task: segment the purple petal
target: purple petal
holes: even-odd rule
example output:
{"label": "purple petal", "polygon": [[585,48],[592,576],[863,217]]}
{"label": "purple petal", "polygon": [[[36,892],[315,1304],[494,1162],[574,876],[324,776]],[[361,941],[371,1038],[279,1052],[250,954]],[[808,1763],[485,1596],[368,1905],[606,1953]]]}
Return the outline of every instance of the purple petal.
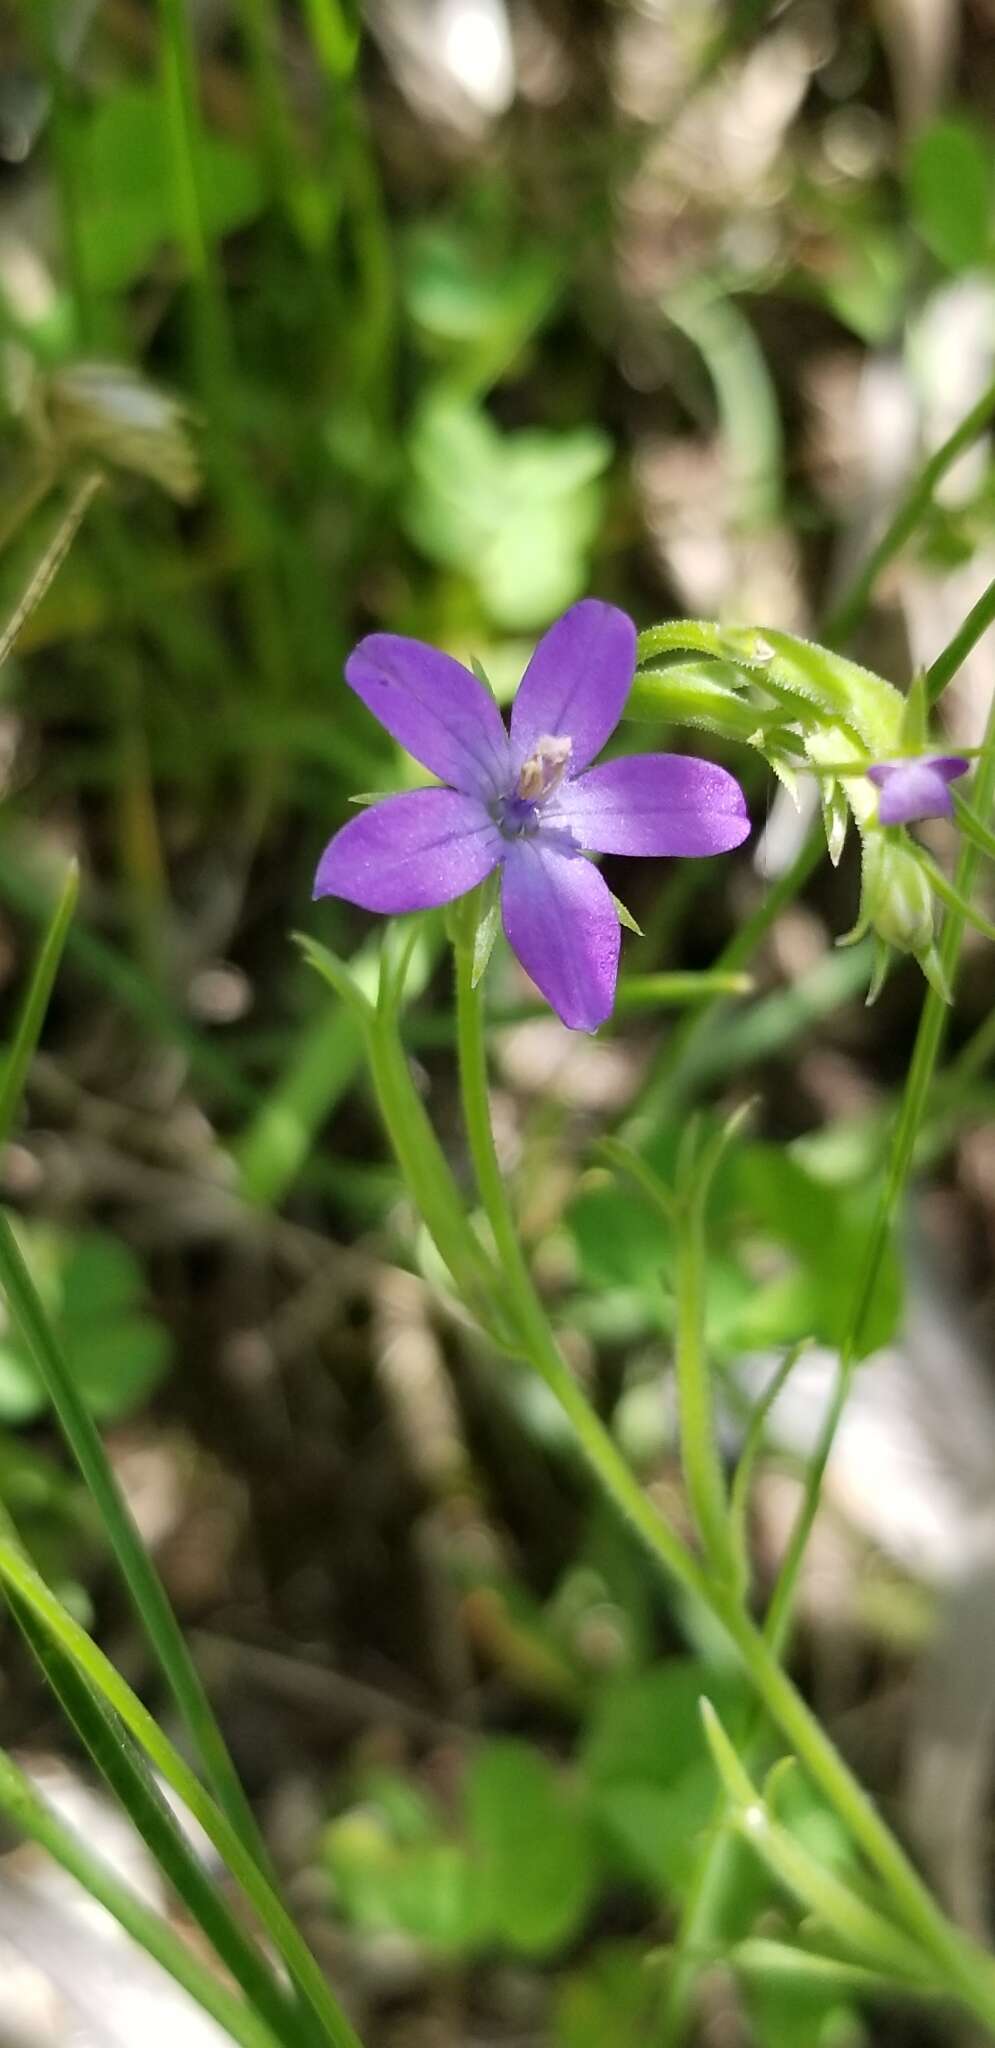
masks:
{"label": "purple petal", "polygon": [[314,882],[314,898],[333,894],[372,911],[391,914],[427,908],[449,902],[475,886],[494,868],[505,845],[479,799],[445,789],[431,787],[391,797],[359,813],[336,834],[323,853]]}
{"label": "purple petal", "polygon": [[647,754],[615,760],[598,766],[563,787],[545,813],[549,820],[569,828],[582,846],[593,851],[644,856],[663,855],[698,856],[722,853],[743,842],[751,828],[743,791],[732,775],[710,761],[678,755]]}
{"label": "purple petal", "polygon": [[499,709],[482,683],[452,657],[418,640],[386,633],[367,636],[351,653],[345,666],[345,679],[387,731],[417,760],[448,784],[471,795],[491,796],[508,785],[508,740]]}
{"label": "purple petal", "polygon": [[575,603],[547,632],[537,646],[520,685],[511,713],[512,756],[517,770],[543,736],[569,736],[574,744],[569,773],[582,769],[599,751],[619,721],[634,674],[636,651],[636,629],[627,615],[615,607],[592,598]]}
{"label": "purple petal", "polygon": [[612,897],[596,868],[577,852],[566,852],[541,833],[508,843],[502,883],[502,917],[508,940],[525,970],[565,1024],[574,1029],[593,1031],[610,1015],[614,999],[620,943],[619,921]]}
{"label": "purple petal", "polygon": [[878,808],[879,822],[884,825],[906,824],[934,817],[953,817],[953,805],[948,784],[969,770],[969,762],[963,757],[951,755],[878,764],[868,769],[868,776],[881,790]]}

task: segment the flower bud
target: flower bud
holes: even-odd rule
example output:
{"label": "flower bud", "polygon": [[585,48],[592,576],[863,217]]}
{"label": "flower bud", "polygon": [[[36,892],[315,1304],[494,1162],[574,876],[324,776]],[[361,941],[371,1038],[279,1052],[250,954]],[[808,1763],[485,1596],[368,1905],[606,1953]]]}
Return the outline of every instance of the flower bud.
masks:
{"label": "flower bud", "polygon": [[872,927],[885,942],[899,951],[921,956],[932,946],[934,927],[933,898],[928,879],[921,866],[907,846],[882,834],[870,831],[863,841],[863,883],[860,921],[862,928]]}

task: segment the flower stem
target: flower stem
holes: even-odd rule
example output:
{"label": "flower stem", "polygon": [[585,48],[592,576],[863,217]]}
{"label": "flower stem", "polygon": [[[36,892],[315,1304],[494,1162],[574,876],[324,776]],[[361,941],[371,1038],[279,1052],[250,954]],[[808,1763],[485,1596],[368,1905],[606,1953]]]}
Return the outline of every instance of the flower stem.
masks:
{"label": "flower stem", "polygon": [[[800,1571],[817,1511],[826,1469],[849,1392],[861,1337],[891,1227],[913,1163],[916,1143],[929,1100],[948,1013],[943,999],[932,986],[927,990],[892,1142],[886,1178],[859,1276],[847,1333],[840,1356],[831,1400],[807,1474],[805,1489],[764,1624],[763,1636],[775,1658],[781,1656],[788,1638]],[[731,1843],[719,1817],[695,1875],[685,1906],[677,1942],[677,1966],[672,1972],[661,2019],[658,2048],[675,2048],[681,2037],[695,1967],[693,1958],[719,1921],[731,1864]],[[977,805],[982,818],[989,814],[995,792],[995,701],[994,697],[978,776]],[[953,910],[947,914],[939,944],[945,979],[953,986],[959,962],[965,920]],[[964,842],[955,874],[959,894],[969,896],[980,856],[977,846]],[[763,1738],[763,1720],[756,1716],[744,1740],[744,1756],[754,1757]]]}
{"label": "flower stem", "polygon": [[705,1346],[706,1251],[705,1218],[708,1190],[726,1135],[722,1132],[719,1146],[711,1145],[705,1157],[694,1162],[677,1206],[676,1310],[675,1363],[680,1413],[680,1443],[687,1490],[700,1536],[711,1566],[720,1580],[742,1591],[742,1572],[716,1438],[711,1376]]}
{"label": "flower stem", "polygon": [[958,457],[980,437],[995,415],[995,381],[991,382],[974,405],[916,475],[877,543],[822,623],[821,638],[832,646],[847,642],[861,620],[881,572],[907,542],[932,501],[937,485]]}
{"label": "flower stem", "polygon": [[884,1882],[906,1926],[918,1936],[945,1982],[969,2008],[995,2028],[995,1963],[953,1928],[781,1666],[770,1643],[743,1610],[737,1592],[714,1581],[656,1511],[563,1362],[521,1250],[491,1131],[481,1000],[472,980],[472,948],[461,934],[456,943],[458,1038],[461,1086],[468,1137],[483,1204],[493,1232],[509,1312],[519,1332],[525,1356],[549,1386],[574,1427],[580,1447],[603,1486],[666,1572],[710,1609],[732,1641],[759,1698]]}
{"label": "flower stem", "polygon": [[995,579],[992,579],[950,640],[930,666],[926,678],[927,701],[932,706],[937,702],[943,691],[984,633],[995,619]]}
{"label": "flower stem", "polygon": [[500,1267],[506,1312],[510,1315],[525,1356],[545,1382],[574,1427],[581,1450],[607,1492],[655,1556],[689,1593],[708,1599],[707,1578],[695,1557],[655,1511],[561,1356],[521,1248],[493,1138],[489,1108],[482,1007],[479,989],[473,988],[473,946],[460,940],[456,944],[458,1050],[462,1099],[468,1139],[482,1203],[491,1228]]}

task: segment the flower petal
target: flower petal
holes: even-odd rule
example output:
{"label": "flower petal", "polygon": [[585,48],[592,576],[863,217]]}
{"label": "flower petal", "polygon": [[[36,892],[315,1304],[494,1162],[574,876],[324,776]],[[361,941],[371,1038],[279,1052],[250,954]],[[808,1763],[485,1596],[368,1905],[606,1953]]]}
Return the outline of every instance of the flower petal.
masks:
{"label": "flower petal", "polygon": [[391,797],[359,813],[335,835],[322,856],[315,879],[314,896],[336,895],[370,910],[392,915],[447,903],[471,889],[491,871],[503,853],[503,841],[479,799],[445,789],[431,787]]}
{"label": "flower petal", "polygon": [[564,786],[544,813],[549,822],[569,828],[580,845],[593,851],[644,856],[662,855],[701,856],[722,853],[740,844],[751,830],[744,794],[734,777],[716,764],[698,758],[667,754],[644,754],[606,762]]}
{"label": "flower petal", "polygon": [[620,719],[633,676],[636,656],[636,629],[626,614],[614,606],[591,598],[576,603],[551,627],[537,645],[513,703],[510,726],[515,773],[543,736],[569,736],[573,742],[570,774],[585,767],[600,750]]}
{"label": "flower petal", "polygon": [[346,681],[396,741],[433,773],[457,789],[473,795],[490,796],[508,786],[508,740],[499,709],[483,684],[455,659],[421,641],[382,632],[365,637],[349,656],[345,669]]}
{"label": "flower petal", "polygon": [[944,756],[877,764],[868,769],[868,777],[882,790],[877,812],[881,825],[905,824],[933,817],[953,817],[953,804],[948,784],[968,771],[969,763],[964,757]]}
{"label": "flower petal", "polygon": [[596,868],[579,853],[564,850],[541,833],[513,841],[507,846],[502,885],[502,917],[507,937],[521,964],[565,1024],[574,1029],[593,1031],[610,1015],[614,999],[621,933],[612,897]]}

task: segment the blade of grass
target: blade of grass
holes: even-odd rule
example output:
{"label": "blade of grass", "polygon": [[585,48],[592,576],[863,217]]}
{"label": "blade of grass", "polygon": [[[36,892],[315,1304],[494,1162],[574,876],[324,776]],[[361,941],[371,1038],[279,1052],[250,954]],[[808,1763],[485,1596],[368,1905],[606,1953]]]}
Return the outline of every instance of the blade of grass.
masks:
{"label": "blade of grass", "polygon": [[64,512],[23,593],[0,634],[0,669],[7,660],[26,622],[41,602],[52,583],[70,548],[85,515],[103,480],[99,471],[90,471],[77,485]]}
{"label": "blade of grass", "polygon": [[93,1418],[83,1401],[68,1362],[48,1320],[7,1217],[0,1212],[0,1277],[11,1316],[30,1352],[64,1434],[90,1492],[133,1601],[135,1611],[172,1692],[217,1800],[251,1855],[264,1867],[266,1858],[251,1810],[161,1581],[119,1489]]}
{"label": "blade of grass", "polygon": [[239,1926],[217,1886],[211,1880],[163,1796],[143,1756],[118,1718],[68,1655],[47,1634],[21,1596],[8,1589],[11,1612],[65,1714],[100,1773],[148,1847],[158,1867],[254,2009],[285,2048],[297,2048],[298,2018],[259,1951]]}
{"label": "blade of grass", "polygon": [[50,997],[78,899],[79,871],[77,862],[72,860],[40,948],[15,1028],[13,1039],[0,1078],[0,1148],[7,1142],[20,1102],[30,1065],[40,1037]]}
{"label": "blade of grass", "polygon": [[18,1832],[36,1844],[75,1879],[93,1900],[100,1904],[135,1942],[242,2048],[274,2048],[274,2037],[263,2021],[197,1960],[168,1924],[134,1895],[54,1812],[9,1755],[0,1750],[0,1809]]}
{"label": "blade of grass", "polygon": [[7,1592],[14,1591],[120,1718],[161,1776],[175,1791],[207,1835],[255,1911],[303,1998],[317,2017],[332,2048],[361,2048],[359,2040],[334,1998],[319,1967],[269,1881],[231,1823],[106,1656],[61,1605],[15,1543],[0,1531],[0,1580]]}

